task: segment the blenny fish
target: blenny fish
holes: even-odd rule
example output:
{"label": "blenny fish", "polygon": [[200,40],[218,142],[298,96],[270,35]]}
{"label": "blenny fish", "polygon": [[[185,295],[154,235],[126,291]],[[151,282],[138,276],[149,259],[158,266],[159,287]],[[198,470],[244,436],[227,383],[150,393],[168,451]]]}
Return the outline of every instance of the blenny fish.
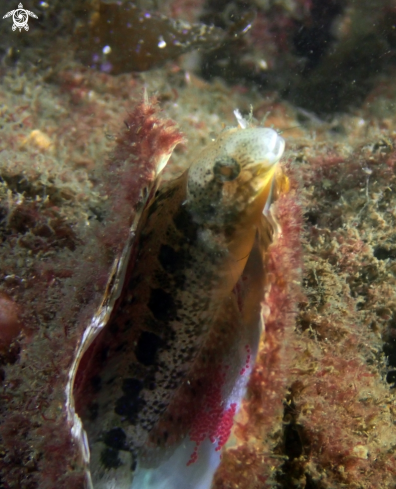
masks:
{"label": "blenny fish", "polygon": [[[274,229],[271,219],[267,217],[277,167],[285,146],[283,139],[274,129],[247,127],[243,120],[242,128],[226,128],[193,162],[181,176],[160,186],[156,179],[134,223],[122,256],[115,264],[103,304],[87,329],[73,365],[67,390],[68,413],[73,435],[81,445],[87,471],[88,487],[104,489],[208,489],[220,460],[220,450],[230,436],[234,416],[240,405],[254,361],[263,324],[261,307],[265,286],[265,254],[272,240]],[[84,397],[84,405],[74,400],[80,398]]]}

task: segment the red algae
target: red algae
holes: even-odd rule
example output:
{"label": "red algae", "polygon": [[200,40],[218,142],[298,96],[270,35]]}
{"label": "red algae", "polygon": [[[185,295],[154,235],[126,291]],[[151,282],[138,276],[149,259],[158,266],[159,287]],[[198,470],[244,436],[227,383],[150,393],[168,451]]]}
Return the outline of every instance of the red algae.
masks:
{"label": "red algae", "polygon": [[[385,271],[391,266],[391,261],[386,262],[393,229],[393,215],[388,213],[393,197],[391,193],[381,193],[380,188],[394,186],[394,176],[391,172],[394,151],[392,140],[379,151],[376,143],[358,148],[349,155],[341,152],[342,146],[326,146],[323,152],[320,145],[305,149],[308,158],[301,165],[306,222],[303,235],[304,253],[304,290],[307,296],[301,299],[297,319],[297,329],[291,354],[293,366],[289,371],[289,390],[283,416],[283,440],[276,448],[276,453],[288,456],[275,477],[282,487],[295,488],[307,485],[323,488],[345,485],[349,487],[393,487],[395,457],[391,448],[394,428],[392,419],[393,407],[392,397],[383,380],[386,365],[383,361],[382,349],[387,355],[392,369],[393,340],[387,336],[393,327],[391,318],[383,313],[394,301],[393,274]],[[382,347],[380,336],[386,341]]]}
{"label": "red algae", "polygon": [[125,228],[125,223],[132,223],[137,204],[145,198],[148,186],[158,176],[158,165],[164,165],[169,158],[175,146],[183,141],[183,136],[178,130],[175,123],[169,120],[160,118],[156,99],[154,98],[149,101],[142,101],[130,112],[124,122],[125,128],[116,138],[116,145],[109,157],[105,168],[109,175],[105,190],[112,200],[111,232],[103,238],[120,252],[126,240],[129,227]]}

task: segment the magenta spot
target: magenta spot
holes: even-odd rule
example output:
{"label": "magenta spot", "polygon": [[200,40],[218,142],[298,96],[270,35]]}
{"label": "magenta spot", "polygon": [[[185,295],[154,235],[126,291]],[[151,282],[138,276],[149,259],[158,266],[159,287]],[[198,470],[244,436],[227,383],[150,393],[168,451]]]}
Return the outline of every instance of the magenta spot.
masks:
{"label": "magenta spot", "polygon": [[249,345],[245,345],[245,349],[247,353],[247,355],[245,365],[240,371],[240,375],[244,375],[246,372],[246,371],[250,369],[251,352],[250,347]]}
{"label": "magenta spot", "polygon": [[239,311],[242,312],[243,306],[243,301],[242,288],[240,282],[237,282],[237,283],[234,287],[233,291],[235,295],[236,298]]}
{"label": "magenta spot", "polygon": [[237,403],[232,403],[228,409],[225,408],[222,392],[226,377],[224,372],[219,372],[208,387],[208,389],[205,394],[205,402],[193,421],[192,427],[190,433],[190,438],[196,445],[187,464],[187,467],[197,461],[198,457],[198,449],[202,442],[207,438],[213,443],[217,443],[215,450],[219,451],[227,441],[230,435],[237,406]]}
{"label": "magenta spot", "polygon": [[106,62],[101,64],[101,68],[100,68],[102,72],[109,73],[111,72],[113,67],[111,63],[110,62]]}

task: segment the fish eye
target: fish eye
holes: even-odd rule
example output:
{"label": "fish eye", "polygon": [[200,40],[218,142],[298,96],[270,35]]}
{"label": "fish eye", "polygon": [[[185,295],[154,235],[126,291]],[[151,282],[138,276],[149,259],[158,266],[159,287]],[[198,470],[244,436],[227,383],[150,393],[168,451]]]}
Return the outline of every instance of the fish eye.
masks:
{"label": "fish eye", "polygon": [[241,169],[239,163],[234,159],[230,157],[223,157],[215,160],[213,171],[215,179],[220,182],[224,182],[231,181],[237,178],[240,173]]}

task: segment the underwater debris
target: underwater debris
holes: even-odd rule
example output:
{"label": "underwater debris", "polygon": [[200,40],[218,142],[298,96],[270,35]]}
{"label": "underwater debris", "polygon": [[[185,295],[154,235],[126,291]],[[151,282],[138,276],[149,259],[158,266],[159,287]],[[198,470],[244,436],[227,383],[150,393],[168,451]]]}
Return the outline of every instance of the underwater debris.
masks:
{"label": "underwater debris", "polygon": [[140,10],[137,6],[131,3],[110,3],[100,2],[98,8],[92,15],[88,29],[89,35],[88,40],[84,29],[81,34],[82,44],[78,48],[78,54],[85,63],[92,67],[114,74],[136,71],[145,71],[157,66],[182,54],[197,49],[212,49],[227,41],[238,37],[249,29],[255,15],[250,12],[244,15],[230,27],[229,32],[211,25],[201,24],[190,24],[186,21],[176,20],[157,13]]}

